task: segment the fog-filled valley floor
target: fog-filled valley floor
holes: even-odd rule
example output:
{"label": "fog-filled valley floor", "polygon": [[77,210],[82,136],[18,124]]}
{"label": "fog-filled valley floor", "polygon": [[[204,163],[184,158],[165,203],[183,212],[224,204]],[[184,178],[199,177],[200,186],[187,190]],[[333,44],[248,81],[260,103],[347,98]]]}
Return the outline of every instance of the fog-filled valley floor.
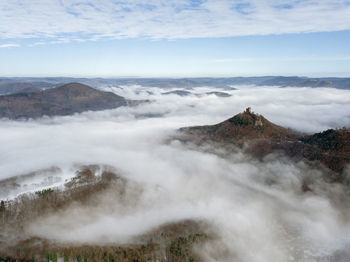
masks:
{"label": "fog-filled valley floor", "polygon": [[[257,159],[246,153],[243,148],[206,141],[200,144],[179,139],[178,129],[183,127],[216,124],[237,114],[249,107],[276,124],[305,135],[350,126],[350,90],[325,88],[234,86],[230,88],[197,87],[185,90],[138,86],[100,87],[103,91],[110,91],[127,99],[149,101],[132,107],[125,106],[114,109],[63,116],[14,121],[6,119],[0,121],[0,256],[11,259],[65,261],[233,261],[241,262],[302,261],[331,261],[344,262],[350,260],[350,195],[348,183],[330,182],[324,178],[327,168],[321,165],[310,165],[306,160],[295,161],[278,152],[266,155],[263,159]],[[346,182],[350,171],[350,167],[345,167],[342,173]],[[303,187],[307,182],[307,190]]]}

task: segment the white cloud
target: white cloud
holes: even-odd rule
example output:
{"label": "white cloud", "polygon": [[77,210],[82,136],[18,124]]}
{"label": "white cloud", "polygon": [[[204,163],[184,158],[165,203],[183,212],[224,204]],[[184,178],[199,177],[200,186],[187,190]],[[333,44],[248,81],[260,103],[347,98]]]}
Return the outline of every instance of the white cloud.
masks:
{"label": "white cloud", "polygon": [[[119,174],[132,182],[125,188],[125,201],[118,201],[114,188],[96,198],[96,204],[83,206],[75,204],[58,213],[42,216],[34,221],[27,221],[27,233],[64,242],[71,241],[103,244],[129,241],[133,237],[165,223],[188,219],[206,220],[219,238],[208,242],[201,251],[204,261],[232,261],[233,256],[237,262],[303,261],[311,262],[328,256],[339,250],[347,250],[350,243],[349,214],[347,189],[335,184],[325,184],[322,179],[314,179],[311,185],[313,192],[302,194],[300,189],[303,179],[318,176],[318,172],[302,163],[296,163],[274,156],[264,161],[256,161],[246,157],[242,152],[230,152],[221,157],[207,151],[198,151],[184,146],[177,141],[163,143],[175,129],[185,126],[217,123],[241,111],[248,106],[278,124],[308,131],[317,131],[349,123],[350,101],[349,90],[300,88],[242,87],[238,90],[227,91],[233,95],[227,99],[214,96],[194,96],[184,97],[159,95],[165,90],[137,86],[112,89],[119,94],[138,99],[151,99],[156,101],[133,108],[121,108],[99,112],[88,112],[78,115],[33,121],[0,121],[0,179],[54,166],[64,169],[77,163],[86,164],[104,164],[117,168]],[[158,114],[165,117],[137,118],[138,114]],[[190,92],[205,93],[210,88],[196,88]],[[133,182],[143,189],[136,194]],[[152,91],[153,95],[149,95],[146,91]],[[223,148],[214,148],[222,152]]]}
{"label": "white cloud", "polygon": [[[147,104],[133,108],[122,107],[117,109],[98,112],[88,112],[74,116],[26,122],[0,121],[0,156],[7,156],[0,159],[0,179],[52,166],[74,162],[89,163],[90,156],[97,162],[104,162],[108,160],[107,164],[114,165],[115,155],[108,161],[109,150],[114,148],[125,149],[130,148],[127,142],[112,137],[118,136],[132,139],[138,147],[148,143],[161,140],[164,134],[185,126],[213,124],[218,123],[242,111],[250,105],[255,111],[261,114],[274,123],[300,131],[309,133],[322,131],[331,128],[340,128],[344,126],[350,126],[350,91],[330,88],[284,88],[244,86],[235,86],[238,90],[227,91],[233,96],[225,98],[219,98],[215,96],[191,96],[180,98],[175,95],[165,96],[159,94],[165,91],[158,88],[148,88],[137,86],[126,86],[122,89],[118,88],[111,89],[116,93],[131,99],[154,99],[154,103]],[[198,88],[190,91],[194,93],[203,93],[218,90],[214,88]],[[164,115],[164,118],[134,119],[141,115]],[[21,166],[17,164],[16,159],[21,159]],[[140,138],[137,134],[139,130],[143,134]],[[149,95],[146,91],[152,91],[154,95]],[[102,137],[96,136],[101,131]],[[106,128],[99,129],[100,124]]]}
{"label": "white cloud", "polygon": [[111,38],[141,37],[174,39],[179,38],[208,37],[223,37],[249,35],[259,35],[310,32],[350,30],[350,6],[347,1],[337,0],[311,1],[313,0],[297,1],[273,0],[262,1],[258,0],[249,0],[245,1],[215,0],[200,1],[182,0],[163,1],[157,0],[146,0],[136,1],[124,0],[116,2],[111,0],[98,1],[76,0],[36,0],[28,1],[15,0],[11,1],[0,1],[0,38],[71,38],[88,39]]}
{"label": "white cloud", "polygon": [[9,43],[7,44],[0,44],[0,48],[7,48],[14,47],[18,47],[21,45]]}

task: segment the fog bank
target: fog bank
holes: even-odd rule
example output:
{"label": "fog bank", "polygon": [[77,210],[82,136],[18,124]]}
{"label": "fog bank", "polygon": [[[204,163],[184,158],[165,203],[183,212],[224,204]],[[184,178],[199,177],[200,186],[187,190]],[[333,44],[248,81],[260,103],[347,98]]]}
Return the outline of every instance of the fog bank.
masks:
{"label": "fog bank", "polygon": [[[176,95],[161,95],[162,89],[134,86],[112,89],[115,93],[134,99],[149,99],[154,102],[133,108],[121,108],[99,112],[88,112],[71,116],[25,121],[0,120],[0,180],[52,167],[59,167],[57,186],[74,175],[74,166],[96,164],[111,166],[128,181],[125,191],[125,201],[119,201],[112,188],[100,194],[96,200],[96,206],[84,206],[73,204],[63,211],[31,222],[26,229],[29,235],[39,236],[61,242],[104,244],[111,243],[127,243],[163,224],[189,219],[208,222],[207,232],[215,235],[213,240],[207,242],[201,250],[201,255],[205,261],[237,261],[241,262],[262,261],[316,261],[348,248],[350,243],[350,231],[349,196],[346,188],[336,184],[326,184],[321,178],[321,171],[307,166],[304,162],[294,163],[282,156],[270,155],[263,162],[252,159],[238,149],[218,155],[199,148],[186,146],[176,140],[169,142],[169,138],[179,127],[218,123],[242,111],[248,106],[277,124],[304,132],[316,132],[331,128],[341,127],[350,123],[350,92],[345,90],[300,88],[242,87],[238,90],[227,91],[232,97],[221,98],[214,95],[196,95],[208,92],[209,88],[198,88],[190,91],[194,94],[183,98]],[[312,192],[302,192],[302,185],[306,180]],[[12,194],[20,194],[18,190]]]}

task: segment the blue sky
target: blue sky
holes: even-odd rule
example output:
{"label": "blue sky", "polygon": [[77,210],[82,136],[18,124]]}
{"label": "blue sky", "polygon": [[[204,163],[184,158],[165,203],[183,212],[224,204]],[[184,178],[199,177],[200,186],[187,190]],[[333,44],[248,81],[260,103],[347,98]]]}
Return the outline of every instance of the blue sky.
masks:
{"label": "blue sky", "polygon": [[265,0],[201,0],[158,1],[160,0],[136,1],[126,0],[122,1],[104,0],[89,1],[63,0],[13,0],[0,3],[0,76],[63,76],[112,77],[127,76],[156,77],[223,76],[279,75],[326,76],[350,76],[350,1],[342,0],[305,1]]}

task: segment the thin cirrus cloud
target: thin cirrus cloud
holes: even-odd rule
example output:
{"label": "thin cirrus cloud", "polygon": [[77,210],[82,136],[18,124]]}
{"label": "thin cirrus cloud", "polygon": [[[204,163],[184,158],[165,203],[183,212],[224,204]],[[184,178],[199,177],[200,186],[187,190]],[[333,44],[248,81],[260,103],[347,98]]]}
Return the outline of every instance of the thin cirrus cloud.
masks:
{"label": "thin cirrus cloud", "polygon": [[7,43],[5,44],[0,44],[0,48],[6,48],[17,47],[21,46],[19,44]]}
{"label": "thin cirrus cloud", "polygon": [[80,0],[28,0],[0,1],[0,38],[4,39],[13,38],[47,38],[53,41],[57,38],[63,38],[71,40],[95,40],[103,38],[127,38],[142,37],[158,39],[170,39],[216,37],[226,37],[250,35],[262,35],[309,32],[322,32],[346,30],[350,30],[350,2],[346,0],[326,0],[320,1],[306,0],[302,1],[272,0],[234,0],[171,0],[167,1],[153,0],[142,0],[138,1],[126,0],[115,1],[111,0],[98,0],[94,1]]}

